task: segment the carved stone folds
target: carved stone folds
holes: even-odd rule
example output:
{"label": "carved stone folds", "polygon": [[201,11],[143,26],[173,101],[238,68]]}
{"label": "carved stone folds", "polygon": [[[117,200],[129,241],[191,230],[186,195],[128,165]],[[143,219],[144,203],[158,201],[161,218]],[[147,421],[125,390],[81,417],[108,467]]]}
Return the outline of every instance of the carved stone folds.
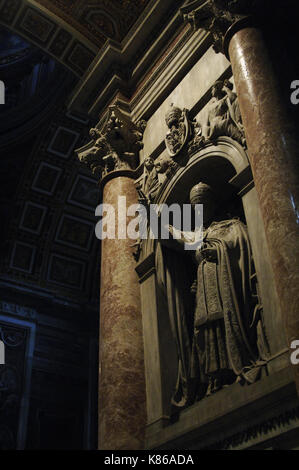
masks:
{"label": "carved stone folds", "polygon": [[240,112],[237,96],[232,90],[234,85],[228,80],[217,80],[212,87],[212,94],[213,98],[209,104],[207,121],[203,127],[203,143],[204,145],[212,141],[218,137],[223,136],[231,137],[239,143],[244,146],[246,145],[245,135]]}

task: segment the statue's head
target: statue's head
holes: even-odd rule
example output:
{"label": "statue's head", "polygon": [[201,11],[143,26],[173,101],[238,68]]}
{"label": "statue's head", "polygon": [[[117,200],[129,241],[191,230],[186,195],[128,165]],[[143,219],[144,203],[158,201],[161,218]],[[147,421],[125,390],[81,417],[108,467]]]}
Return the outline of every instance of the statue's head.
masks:
{"label": "statue's head", "polygon": [[209,223],[215,212],[216,208],[216,198],[213,189],[207,183],[200,182],[191,188],[190,195],[190,202],[193,208],[194,208],[196,204],[203,204],[203,216],[204,224]]}
{"label": "statue's head", "polygon": [[156,159],[154,164],[156,169],[157,173],[162,174],[166,173],[166,172],[169,168],[171,161],[172,161],[170,157],[167,156],[162,154]]}
{"label": "statue's head", "polygon": [[212,87],[212,96],[215,97],[219,97],[223,95],[224,94],[223,89],[224,84],[222,80],[217,80]]}
{"label": "statue's head", "polygon": [[199,183],[192,187],[190,191],[190,202],[198,201],[198,200],[202,201],[206,201],[210,199],[215,200],[214,192],[210,185],[207,184],[202,182],[199,182]]}
{"label": "statue's head", "polygon": [[165,116],[165,120],[168,127],[170,128],[174,125],[176,125],[181,118],[182,116],[182,110],[179,108],[174,106],[173,103],[172,103],[169,110],[167,112]]}
{"label": "statue's head", "polygon": [[144,161],[144,165],[146,169],[150,171],[151,170],[154,168],[155,163],[153,158],[151,157],[146,157]]}

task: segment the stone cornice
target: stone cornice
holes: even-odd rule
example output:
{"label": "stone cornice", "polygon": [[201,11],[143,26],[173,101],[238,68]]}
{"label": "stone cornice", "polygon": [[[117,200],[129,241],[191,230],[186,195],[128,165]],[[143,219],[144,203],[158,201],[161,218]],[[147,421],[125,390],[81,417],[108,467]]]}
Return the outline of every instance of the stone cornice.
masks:
{"label": "stone cornice", "polygon": [[152,2],[139,19],[129,34],[121,43],[109,40],[96,58],[88,73],[75,90],[69,100],[68,107],[78,111],[83,109],[91,116],[96,116],[100,110],[107,106],[112,95],[119,90],[128,95],[136,86],[164,48],[172,37],[183,28],[183,19],[179,11],[180,1],[174,10],[172,0],[157,0]]}
{"label": "stone cornice", "polygon": [[187,29],[180,39],[169,50],[161,62],[151,69],[143,84],[136,91],[131,101],[132,114],[135,119],[139,119],[142,115],[146,120],[154,113],[163,99],[173,90],[180,80],[202,56],[211,45],[211,41],[209,35],[203,31],[192,31],[192,29]]}
{"label": "stone cornice", "polygon": [[237,29],[251,23],[254,17],[258,17],[263,11],[264,7],[264,0],[205,0],[194,0],[181,8],[181,12],[185,20],[191,23],[195,29],[203,29],[211,33],[213,40],[213,46],[215,51],[224,53],[228,58],[228,44],[231,36],[235,33]]}

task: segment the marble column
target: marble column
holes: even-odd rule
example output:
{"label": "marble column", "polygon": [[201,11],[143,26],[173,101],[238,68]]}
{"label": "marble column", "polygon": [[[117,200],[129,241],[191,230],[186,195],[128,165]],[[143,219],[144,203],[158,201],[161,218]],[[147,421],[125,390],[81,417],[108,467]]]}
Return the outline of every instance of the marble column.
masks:
{"label": "marble column", "polygon": [[[299,339],[299,200],[298,196],[299,186],[298,151],[290,124],[283,105],[262,35],[261,31],[253,26],[242,27],[239,31],[235,23],[234,32],[228,41],[228,52],[231,63],[243,122],[245,130],[249,156],[261,210],[279,299],[289,347],[293,339]],[[299,392],[299,366],[295,366],[294,370],[297,387]]]}
{"label": "marble column", "polygon": [[[100,325],[99,352],[99,450],[138,450],[143,448],[146,422],[145,376],[144,363],[144,354],[140,290],[132,247],[134,240],[127,238],[126,227],[133,217],[127,218],[127,208],[138,203],[138,194],[134,183],[135,171],[139,163],[139,152],[143,147],[142,138],[146,122],[140,121],[139,125],[134,124],[118,106],[112,105],[105,112],[105,118],[94,128],[90,130],[91,142],[76,150],[79,161],[90,169],[99,180],[103,192],[102,203],[111,205],[115,211],[104,211],[105,220],[109,225],[109,217],[112,223],[112,231],[107,230],[109,238],[105,238],[101,243]],[[124,206],[119,206],[120,197],[126,200]]]}
{"label": "marble column", "polygon": [[[101,262],[100,317],[99,394],[99,450],[136,450],[143,448],[146,419],[145,386],[142,323],[140,300],[140,290],[131,245],[135,242],[127,238],[114,240],[106,239],[102,241]],[[124,195],[127,199],[127,206],[137,203],[137,194],[133,179],[127,176],[118,176],[116,171],[115,176],[103,182],[103,202],[112,204],[117,215],[118,197]],[[116,234],[118,233],[117,216],[116,218]]]}

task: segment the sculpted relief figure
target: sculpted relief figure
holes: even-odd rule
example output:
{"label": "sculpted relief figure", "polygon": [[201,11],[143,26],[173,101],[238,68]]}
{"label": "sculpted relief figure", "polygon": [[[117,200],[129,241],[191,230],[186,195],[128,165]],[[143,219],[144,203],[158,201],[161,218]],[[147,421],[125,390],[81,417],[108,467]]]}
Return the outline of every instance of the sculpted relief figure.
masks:
{"label": "sculpted relief figure", "polygon": [[[139,195],[139,203],[148,209],[149,205],[153,203],[156,197],[161,186],[156,168],[154,159],[150,156],[145,158],[144,163],[144,169],[143,176],[141,182],[136,185],[137,191]],[[133,254],[135,260],[138,261],[140,257],[142,246],[142,241],[140,237],[135,244],[131,246],[137,248]],[[145,229],[141,225],[139,228],[141,232]],[[144,220],[144,224],[147,222]]]}
{"label": "sculpted relief figure", "polygon": [[154,201],[162,184],[159,179],[159,174],[165,174],[166,178],[170,179],[180,166],[168,155],[162,155],[155,160],[150,156],[145,158],[144,163],[144,170],[141,182],[137,187],[140,197],[140,203],[147,205]]}
{"label": "sculpted relief figure", "polygon": [[170,109],[167,113],[165,119],[169,129],[166,135],[165,142],[168,153],[173,160],[177,160],[178,154],[187,146],[189,155],[204,147],[212,142],[219,137],[224,136],[230,137],[238,142],[245,147],[246,143],[245,135],[236,93],[233,92],[233,84],[228,80],[217,80],[212,87],[212,99],[208,106],[208,113],[206,121],[201,125],[195,120],[191,121],[188,117],[188,113],[186,109],[182,110],[172,104]]}
{"label": "sculpted relief figure", "polygon": [[[258,379],[264,366],[258,346],[257,324],[260,320],[260,307],[252,281],[253,267],[252,254],[246,226],[239,219],[215,220],[215,213],[217,202],[211,186],[199,182],[190,192],[190,201],[193,207],[197,204],[203,204],[203,244],[194,251],[184,251],[183,245],[192,241],[196,234],[180,232],[181,238],[160,242],[168,246],[167,250],[159,244],[157,257],[158,275],[167,292],[169,314],[179,360],[177,385],[171,402],[177,407],[183,407],[216,391],[235,382],[252,383]],[[196,278],[190,290],[195,297],[192,314],[189,303],[183,300],[182,285],[186,284],[186,278],[182,271],[182,261],[184,257],[186,265],[195,262]],[[182,250],[179,254],[183,258],[176,263],[173,249]],[[177,229],[169,225],[169,232],[174,236]]]}
{"label": "sculpted relief figure", "polygon": [[155,167],[158,174],[165,174],[166,178],[170,179],[177,170],[178,170],[179,166],[172,158],[167,155],[161,155],[156,159],[155,163]]}
{"label": "sculpted relief figure", "polygon": [[239,142],[243,146],[246,142],[237,97],[237,95],[232,91],[233,85],[228,79],[223,81],[216,81],[212,89],[212,94],[213,98],[210,103],[209,106],[207,122],[203,126],[203,136],[206,142],[206,143],[220,136],[227,136],[232,138]]}
{"label": "sculpted relief figure", "polygon": [[147,157],[144,161],[144,170],[142,182],[141,187],[141,194],[142,198],[147,200],[148,203],[152,203],[154,200],[161,185],[159,181],[154,159],[151,157]]}

